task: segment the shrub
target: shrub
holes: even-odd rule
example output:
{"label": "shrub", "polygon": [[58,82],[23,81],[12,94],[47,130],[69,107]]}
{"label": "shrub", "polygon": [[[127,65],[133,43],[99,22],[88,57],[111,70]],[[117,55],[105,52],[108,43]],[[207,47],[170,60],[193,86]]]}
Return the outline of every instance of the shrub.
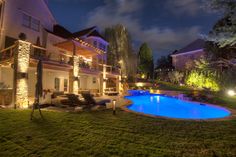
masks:
{"label": "shrub", "polygon": [[192,86],[198,88],[205,89],[203,88],[208,89],[214,91],[219,91],[220,89],[219,83],[217,81],[217,76],[215,72],[209,71],[201,72],[203,71],[192,70],[187,76],[185,82],[187,85]]}
{"label": "shrub", "polygon": [[169,79],[171,83],[179,84],[182,80],[184,76],[184,74],[180,72],[176,71],[172,71],[174,72],[169,72],[168,75]]}

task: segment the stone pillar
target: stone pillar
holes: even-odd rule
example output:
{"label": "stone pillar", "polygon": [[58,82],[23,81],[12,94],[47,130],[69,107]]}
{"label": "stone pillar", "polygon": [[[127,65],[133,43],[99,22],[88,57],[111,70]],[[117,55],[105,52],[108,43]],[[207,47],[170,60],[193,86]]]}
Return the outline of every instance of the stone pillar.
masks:
{"label": "stone pillar", "polygon": [[78,56],[74,56],[73,59],[73,78],[74,76],[73,81],[73,92],[74,94],[78,94],[79,88],[79,81],[78,83],[79,79],[79,57]]}
{"label": "stone pillar", "polygon": [[16,108],[28,108],[28,100],[29,102],[28,95],[28,75],[29,63],[30,57],[31,43],[19,40],[17,43],[17,50],[15,54],[14,55],[14,78],[13,82],[14,88],[13,86],[14,92],[14,103]]}
{"label": "stone pillar", "polygon": [[106,81],[107,81],[106,74],[106,66],[107,65],[103,64],[103,68],[102,79],[102,95],[105,95]]}
{"label": "stone pillar", "polygon": [[78,83],[79,79],[79,57],[77,55],[77,49],[75,43],[73,43],[73,56],[72,60],[73,60],[72,64],[73,68],[71,72],[70,70],[70,74],[69,89],[70,93],[77,94],[78,94],[79,88],[79,81]]}

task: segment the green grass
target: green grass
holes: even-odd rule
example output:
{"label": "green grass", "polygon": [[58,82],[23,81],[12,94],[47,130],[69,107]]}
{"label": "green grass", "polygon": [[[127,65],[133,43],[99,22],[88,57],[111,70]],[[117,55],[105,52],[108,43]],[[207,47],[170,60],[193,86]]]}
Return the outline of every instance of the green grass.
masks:
{"label": "green grass", "polygon": [[184,156],[188,157],[197,156],[201,157],[206,156],[236,156],[236,120],[218,121],[181,121],[147,117],[118,110],[117,115],[113,116],[111,110],[76,113],[42,111],[45,118],[43,121],[39,118],[32,121],[29,120],[30,114],[30,110],[0,110],[0,156],[5,157],[12,156],[17,157],[28,156],[59,157],[64,156],[68,157],[77,156],[99,156],[103,157],[120,156],[151,156],[155,157],[160,156]]}

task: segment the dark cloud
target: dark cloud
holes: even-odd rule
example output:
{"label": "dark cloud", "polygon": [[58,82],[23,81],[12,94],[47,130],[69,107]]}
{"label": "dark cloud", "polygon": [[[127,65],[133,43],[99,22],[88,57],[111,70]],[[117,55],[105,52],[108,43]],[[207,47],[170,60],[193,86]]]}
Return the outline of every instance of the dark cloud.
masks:
{"label": "dark cloud", "polygon": [[188,28],[177,29],[177,30],[167,27],[163,28],[156,26],[148,28],[144,28],[142,23],[139,18],[135,17],[133,13],[134,13],[142,9],[143,3],[137,0],[128,0],[130,1],[122,0],[118,0],[114,1],[106,1],[105,5],[97,8],[93,11],[89,13],[87,22],[87,26],[97,25],[102,29],[117,24],[122,24],[126,26],[132,37],[132,39],[139,43],[146,42],[152,47],[157,56],[164,55],[171,52],[177,48],[179,48],[190,41],[195,39],[199,35],[201,30],[199,26],[192,26]]}
{"label": "dark cloud", "polygon": [[175,15],[192,15],[192,16],[197,15],[200,11],[204,11],[202,6],[203,2],[202,0],[167,0],[165,5],[166,9],[170,10],[169,11]]}

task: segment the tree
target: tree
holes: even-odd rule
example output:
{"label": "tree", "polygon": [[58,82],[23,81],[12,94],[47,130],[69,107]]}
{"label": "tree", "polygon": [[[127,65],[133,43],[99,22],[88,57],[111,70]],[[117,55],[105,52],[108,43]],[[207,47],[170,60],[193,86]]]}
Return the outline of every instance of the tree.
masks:
{"label": "tree", "polygon": [[138,57],[139,62],[138,64],[138,68],[139,72],[143,75],[145,75],[146,79],[149,79],[153,74],[154,66],[153,61],[153,57],[152,50],[149,48],[147,43],[143,43],[140,48],[139,50]]}
{"label": "tree", "polygon": [[207,59],[206,57],[202,57],[199,59],[194,61],[195,68],[199,70],[209,70],[210,68],[210,63]]}
{"label": "tree", "polygon": [[172,59],[170,55],[166,56],[163,56],[157,59],[156,64],[156,69],[172,69],[173,68],[172,63]]}
{"label": "tree", "polygon": [[207,1],[206,3],[207,8],[213,11],[217,12],[221,12],[223,15],[223,17],[214,25],[213,29],[209,34],[207,38],[207,40],[213,42],[213,46],[217,46],[219,48],[223,48],[227,47],[229,48],[236,49],[236,5],[236,1],[234,0],[209,0],[211,1]]}
{"label": "tree", "polygon": [[136,56],[133,52],[133,50],[131,42],[131,38],[129,34],[127,29],[122,25],[119,24],[106,29],[104,34],[105,38],[109,43],[107,55],[107,63],[116,67],[121,67],[122,72],[122,76],[134,77],[134,74],[135,76],[137,70],[136,69],[137,64],[136,61]]}

